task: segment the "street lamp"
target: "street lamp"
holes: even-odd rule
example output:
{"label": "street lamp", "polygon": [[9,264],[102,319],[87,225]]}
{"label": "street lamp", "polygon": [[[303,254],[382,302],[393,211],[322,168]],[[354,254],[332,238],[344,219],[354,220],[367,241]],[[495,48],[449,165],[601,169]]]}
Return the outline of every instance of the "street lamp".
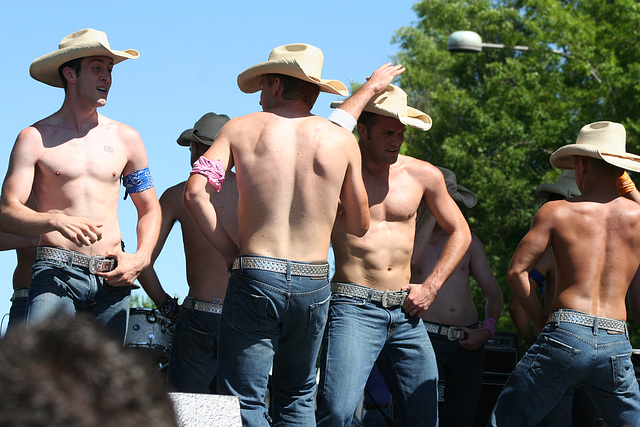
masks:
{"label": "street lamp", "polygon": [[[481,38],[480,35],[472,31],[456,31],[449,36],[447,43],[447,50],[454,52],[481,52],[483,47],[490,48],[506,49],[508,48],[521,51],[528,51],[533,50],[527,46],[512,46],[508,47],[503,44],[484,43]],[[568,56],[565,52],[554,49],[550,49],[551,52],[564,56]]]}
{"label": "street lamp", "polygon": [[[503,44],[484,43],[480,35],[472,31],[456,31],[450,35],[447,42],[447,50],[453,52],[457,52],[474,53],[481,52],[483,48],[511,49],[521,51],[529,51],[534,50],[527,46],[510,46],[508,47]],[[593,67],[587,63],[590,69],[591,75],[600,83],[602,83],[601,79]],[[566,58],[570,58],[570,55],[563,51],[555,49],[549,49],[550,52],[560,55]]]}

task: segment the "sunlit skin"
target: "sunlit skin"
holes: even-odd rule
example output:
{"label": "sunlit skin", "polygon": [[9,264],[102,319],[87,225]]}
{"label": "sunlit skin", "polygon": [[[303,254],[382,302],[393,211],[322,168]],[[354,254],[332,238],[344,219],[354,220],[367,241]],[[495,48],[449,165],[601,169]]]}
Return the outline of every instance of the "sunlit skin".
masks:
{"label": "sunlit skin", "polygon": [[[113,59],[104,56],[82,58],[80,73],[69,67],[64,67],[63,74],[68,83],[61,109],[20,132],[11,155],[9,168],[3,186],[0,213],[3,230],[21,235],[40,235],[40,244],[68,249],[88,255],[99,255],[117,258],[117,268],[111,272],[99,273],[113,286],[132,286],[141,271],[148,265],[160,228],[160,208],[154,188],[129,195],[138,212],[137,233],[138,245],[135,253],[124,253],[121,247],[121,233],[118,218],[118,200],[121,189],[120,176],[148,167],[146,151],[139,134],[132,128],[98,113],[97,109],[105,105],[112,82]],[[32,190],[38,206],[37,212],[25,205]]]}
{"label": "sunlit skin", "polygon": [[[409,294],[403,307],[411,315],[420,315],[432,302],[439,288],[462,258],[471,241],[469,229],[461,212],[448,193],[442,174],[435,166],[417,159],[399,154],[404,138],[405,126],[397,118],[376,115],[374,123],[368,128],[362,123],[358,123],[359,142],[362,158],[362,174],[368,194],[371,223],[369,230],[363,237],[356,237],[346,232],[339,219],[331,235],[337,264],[334,280],[359,284],[381,290],[408,290]],[[423,283],[410,284],[410,264],[416,225],[416,213],[421,201],[427,204],[447,234],[452,236],[443,252],[442,259]]]}

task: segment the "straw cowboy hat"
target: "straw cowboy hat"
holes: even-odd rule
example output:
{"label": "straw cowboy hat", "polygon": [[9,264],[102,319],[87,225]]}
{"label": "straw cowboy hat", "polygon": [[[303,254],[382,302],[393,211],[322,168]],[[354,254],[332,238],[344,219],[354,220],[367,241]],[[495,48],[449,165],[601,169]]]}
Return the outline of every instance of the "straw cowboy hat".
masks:
{"label": "straw cowboy hat", "polygon": [[475,206],[477,202],[477,198],[473,192],[462,186],[457,184],[457,181],[455,173],[448,169],[443,167],[437,166],[442,173],[446,182],[454,184],[456,188],[456,192],[452,194],[452,198],[457,202],[463,203],[467,208],[471,208]]}
{"label": "straw cowboy hat", "polygon": [[[432,125],[432,121],[430,116],[422,112],[407,105],[407,96],[405,92],[397,86],[390,84],[386,89],[369,101],[363,110],[369,112],[385,116],[397,118],[402,123],[408,126],[421,130],[426,131],[430,129]],[[343,101],[336,101],[331,103],[331,108],[336,108],[342,105]]]}
{"label": "straw cowboy hat", "polygon": [[267,61],[250,67],[238,75],[237,81],[240,89],[246,93],[252,93],[261,90],[260,84],[262,74],[280,74],[289,76],[318,85],[321,91],[346,96],[349,92],[344,84],[337,80],[322,79],[321,74],[324,58],[322,51],[318,47],[303,43],[294,43],[277,47],[272,50]]}
{"label": "straw cowboy hat", "polygon": [[575,181],[575,170],[563,170],[555,183],[543,183],[539,184],[535,191],[536,196],[544,199],[548,198],[550,194],[556,194],[568,198],[582,195],[579,190]]}
{"label": "straw cowboy hat", "polygon": [[205,114],[197,121],[192,129],[188,129],[183,132],[177,140],[177,143],[182,146],[189,146],[191,142],[199,142],[210,146],[217,136],[220,130],[230,119],[227,115],[222,114],[220,115],[211,112]]}
{"label": "straw cowboy hat", "polygon": [[64,37],[59,44],[59,48],[55,51],[35,59],[30,66],[30,75],[35,79],[49,85],[56,87],[64,87],[58,72],[60,66],[69,61],[80,58],[94,56],[107,56],[113,58],[114,65],[127,59],[137,59],[139,56],[139,51],[132,49],[128,49],[124,51],[112,50],[104,32],[89,28],[78,31]]}
{"label": "straw cowboy hat", "polygon": [[603,160],[608,163],[623,169],[640,172],[640,156],[626,152],[626,132],[623,124],[606,121],[601,121],[586,125],[580,131],[575,144],[571,144],[561,147],[552,154],[550,158],[551,165],[559,169],[574,169],[574,156],[585,156]]}

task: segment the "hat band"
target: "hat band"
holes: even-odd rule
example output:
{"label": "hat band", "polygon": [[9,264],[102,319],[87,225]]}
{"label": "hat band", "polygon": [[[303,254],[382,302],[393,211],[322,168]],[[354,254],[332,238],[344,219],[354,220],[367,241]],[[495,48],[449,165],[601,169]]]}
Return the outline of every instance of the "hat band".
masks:
{"label": "hat band", "polygon": [[603,153],[600,154],[604,155],[617,158],[634,161],[640,163],[640,159],[638,158],[633,158],[628,156],[624,156],[615,154],[601,152]]}

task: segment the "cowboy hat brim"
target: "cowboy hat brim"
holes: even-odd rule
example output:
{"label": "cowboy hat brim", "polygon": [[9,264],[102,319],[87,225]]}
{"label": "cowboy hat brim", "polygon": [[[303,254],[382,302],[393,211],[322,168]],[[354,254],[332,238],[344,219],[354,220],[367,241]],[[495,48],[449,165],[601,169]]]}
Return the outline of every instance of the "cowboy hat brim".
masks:
{"label": "cowboy hat brim", "polygon": [[[432,121],[430,116],[414,108],[407,106],[407,116],[402,116],[398,113],[386,110],[376,105],[374,106],[366,105],[363,110],[368,112],[398,119],[402,124],[424,131],[426,131],[430,129],[432,125]],[[330,104],[330,108],[338,108],[345,101],[335,101]]]}
{"label": "cowboy hat brim", "polygon": [[564,197],[569,198],[580,195],[581,194],[572,194],[571,190],[567,188],[556,183],[543,183],[539,184],[535,191],[535,195],[540,198],[544,199],[548,198],[552,194],[556,194]]}
{"label": "cowboy hat brim", "polygon": [[608,163],[620,168],[637,172],[640,172],[640,156],[629,153],[617,154],[607,153],[603,153],[597,148],[593,146],[585,144],[572,144],[561,147],[551,155],[550,160],[551,165],[558,169],[574,169],[574,160],[575,156],[581,156],[590,157],[603,160]]}
{"label": "cowboy hat brim", "polygon": [[247,93],[253,93],[261,90],[260,82],[261,78],[264,74],[281,74],[293,77],[319,86],[320,91],[343,96],[348,96],[349,92],[345,85],[341,82],[337,80],[320,79],[307,75],[295,58],[282,58],[275,60],[267,61],[250,67],[238,75],[237,82],[241,91]]}
{"label": "cowboy hat brim", "polygon": [[134,49],[128,49],[124,51],[113,50],[106,47],[98,41],[91,41],[52,52],[35,59],[32,63],[29,70],[30,74],[34,79],[51,86],[58,87],[64,87],[58,72],[59,67],[65,63],[72,60],[85,57],[100,56],[106,56],[112,58],[115,64],[119,63],[127,59],[137,59],[140,53]]}
{"label": "cowboy hat brim", "polygon": [[462,186],[456,185],[458,191],[451,196],[456,202],[460,202],[464,204],[468,208],[473,208],[477,203],[477,198],[473,192]]}

